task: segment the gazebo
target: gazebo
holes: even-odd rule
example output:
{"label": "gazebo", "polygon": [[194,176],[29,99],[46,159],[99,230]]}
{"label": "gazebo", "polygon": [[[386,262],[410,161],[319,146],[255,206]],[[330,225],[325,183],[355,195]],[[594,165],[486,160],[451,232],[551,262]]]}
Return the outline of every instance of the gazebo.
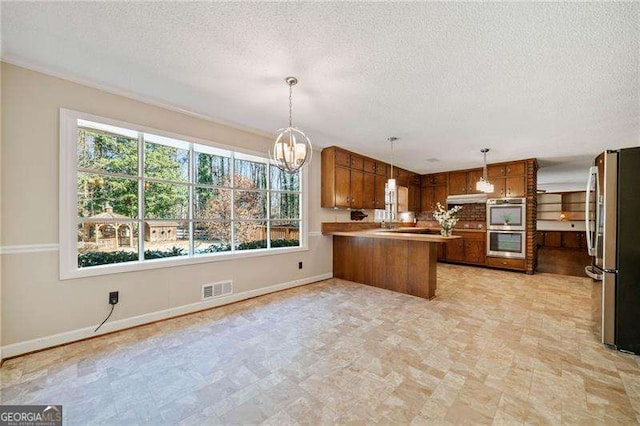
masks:
{"label": "gazebo", "polygon": [[134,247],[133,238],[134,238],[131,219],[126,216],[119,214],[113,212],[113,208],[107,203],[103,212],[87,218],[87,221],[83,223],[83,241],[96,244],[100,248],[117,250],[121,246]]}

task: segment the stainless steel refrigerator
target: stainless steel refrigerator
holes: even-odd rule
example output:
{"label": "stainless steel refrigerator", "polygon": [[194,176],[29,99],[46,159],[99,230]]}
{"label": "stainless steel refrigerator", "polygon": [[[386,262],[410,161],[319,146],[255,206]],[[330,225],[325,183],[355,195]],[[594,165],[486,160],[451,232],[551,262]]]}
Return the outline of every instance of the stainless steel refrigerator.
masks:
{"label": "stainless steel refrigerator", "polygon": [[[640,147],[604,152],[596,158],[594,166],[590,169],[585,208],[585,217],[587,229],[587,243],[589,252],[594,258],[593,264],[585,272],[592,278],[602,280],[601,327],[602,342],[623,351],[640,354]],[[595,212],[590,211],[589,205],[595,205]]]}

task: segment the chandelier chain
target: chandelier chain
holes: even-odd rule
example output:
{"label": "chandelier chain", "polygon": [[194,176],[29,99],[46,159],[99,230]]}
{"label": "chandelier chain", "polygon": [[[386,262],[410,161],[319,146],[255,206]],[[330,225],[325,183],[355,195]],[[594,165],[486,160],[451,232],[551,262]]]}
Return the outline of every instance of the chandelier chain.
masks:
{"label": "chandelier chain", "polygon": [[293,127],[292,124],[292,84],[289,84],[289,127]]}

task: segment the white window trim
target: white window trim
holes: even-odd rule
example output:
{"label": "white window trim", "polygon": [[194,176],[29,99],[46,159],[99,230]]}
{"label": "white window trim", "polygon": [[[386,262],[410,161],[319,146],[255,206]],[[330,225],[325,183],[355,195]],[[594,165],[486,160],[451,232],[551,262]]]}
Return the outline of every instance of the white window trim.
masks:
{"label": "white window trim", "polygon": [[78,268],[77,251],[77,120],[82,119],[149,133],[254,156],[265,158],[263,153],[157,129],[67,109],[60,108],[59,208],[59,240],[60,244],[59,267],[59,275],[61,280],[178,266],[283,254],[308,251],[309,228],[308,217],[308,204],[309,180],[308,166],[303,169],[301,194],[302,198],[301,209],[300,246],[296,247],[271,248],[229,253],[216,253],[187,257],[177,257],[95,266],[87,268]]}

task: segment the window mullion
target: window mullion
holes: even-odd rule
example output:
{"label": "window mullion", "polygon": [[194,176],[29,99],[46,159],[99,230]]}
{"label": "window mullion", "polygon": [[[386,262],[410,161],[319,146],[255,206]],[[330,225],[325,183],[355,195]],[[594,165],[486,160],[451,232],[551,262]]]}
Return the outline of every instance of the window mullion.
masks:
{"label": "window mullion", "polygon": [[235,152],[231,152],[230,171],[231,198],[230,202],[231,213],[230,211],[231,219],[231,224],[230,222],[231,230],[231,251],[232,253],[236,251],[235,248]]}
{"label": "window mullion", "polygon": [[193,207],[195,196],[194,192],[195,190],[195,165],[194,144],[190,142],[189,147],[189,184],[190,182],[189,191],[189,201],[188,212],[189,224],[188,222],[189,242],[188,255],[193,257],[194,253],[194,221]]}
{"label": "window mullion", "polygon": [[267,186],[266,184],[267,192],[267,203],[266,207],[267,227],[266,240],[267,249],[271,248],[271,213],[270,209],[271,203],[271,178],[270,180],[271,169],[270,164],[267,164]]}
{"label": "window mullion", "polygon": [[144,133],[140,132],[138,134],[138,261],[144,261],[144,234],[145,236],[144,219],[145,215],[144,204],[144,159],[145,150]]}

